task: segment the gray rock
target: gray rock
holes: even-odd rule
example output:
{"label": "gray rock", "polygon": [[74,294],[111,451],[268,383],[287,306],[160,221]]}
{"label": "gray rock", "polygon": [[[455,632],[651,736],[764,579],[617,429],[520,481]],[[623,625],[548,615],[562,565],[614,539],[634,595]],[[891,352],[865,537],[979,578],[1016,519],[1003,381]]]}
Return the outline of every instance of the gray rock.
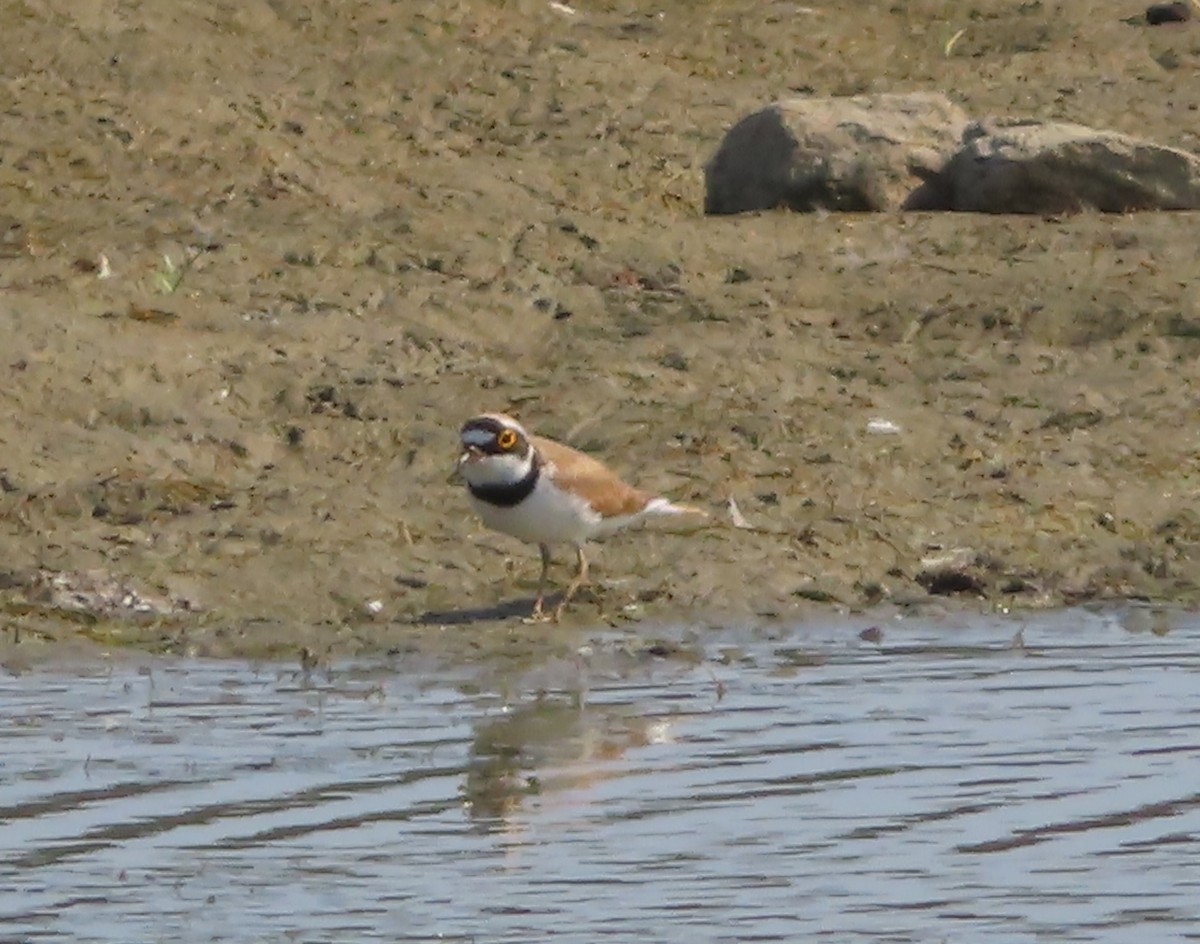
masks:
{"label": "gray rock", "polygon": [[1184,210],[1200,208],[1200,156],[1113,132],[1068,123],[1010,119],[989,119],[973,123],[964,133],[962,147],[942,172],[953,210],[991,213],[1064,213],[1091,209],[1107,212],[1127,212],[1141,210]]}
{"label": "gray rock", "polygon": [[706,168],[706,213],[725,214],[783,207],[804,211],[822,208],[847,211],[945,208],[946,194],[941,189],[940,169],[958,149],[969,120],[964,112],[939,92],[826,98],[804,98],[778,102],[743,119],[729,131]]}
{"label": "gray rock", "polygon": [[724,214],[784,207],[796,210],[874,211],[895,209],[1044,214],[1097,210],[1107,212],[1200,209],[1200,156],[1118,133],[1070,123],[1001,118],[969,122],[963,111],[938,92],[784,100],[749,116],[730,129],[706,168],[706,213]]}

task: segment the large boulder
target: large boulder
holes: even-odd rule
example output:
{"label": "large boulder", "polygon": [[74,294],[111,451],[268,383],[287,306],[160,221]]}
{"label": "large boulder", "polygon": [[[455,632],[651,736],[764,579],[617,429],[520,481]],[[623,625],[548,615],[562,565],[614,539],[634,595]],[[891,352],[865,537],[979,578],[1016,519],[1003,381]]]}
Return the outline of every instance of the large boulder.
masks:
{"label": "large boulder", "polygon": [[894,209],[1047,214],[1094,210],[1109,212],[1200,209],[1200,155],[1121,134],[1071,123],[1002,118],[970,122],[963,111],[938,92],[784,100],[744,118],[728,132],[706,168],[706,213],[725,214],[782,207],[797,210],[877,211]]}
{"label": "large boulder", "polygon": [[823,98],[802,98],[780,101],[743,119],[730,130],[706,168],[706,213],[725,214],[782,207],[805,211],[821,208],[846,211],[946,208],[939,172],[959,147],[969,117],[940,92]]}
{"label": "large boulder", "polygon": [[1119,213],[1141,210],[1187,210],[1200,208],[1200,157],[1180,150],[1113,132],[1069,123],[1011,119],[989,119],[973,123],[964,133],[962,147],[941,173],[953,210],[994,213],[1065,213],[1091,209]]}

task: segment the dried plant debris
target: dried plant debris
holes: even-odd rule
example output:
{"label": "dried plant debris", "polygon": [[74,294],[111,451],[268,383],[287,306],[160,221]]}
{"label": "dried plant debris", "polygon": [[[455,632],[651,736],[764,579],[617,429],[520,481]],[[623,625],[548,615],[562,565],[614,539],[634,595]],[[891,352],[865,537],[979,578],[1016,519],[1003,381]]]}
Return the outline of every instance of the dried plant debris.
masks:
{"label": "dried plant debris", "polygon": [[11,572],[0,575],[0,607],[11,616],[28,613],[59,614],[80,622],[111,620],[151,621],[184,617],[200,611],[195,601],[170,596],[135,586],[133,581],[102,570],[93,570],[78,572],[37,569],[20,573]]}

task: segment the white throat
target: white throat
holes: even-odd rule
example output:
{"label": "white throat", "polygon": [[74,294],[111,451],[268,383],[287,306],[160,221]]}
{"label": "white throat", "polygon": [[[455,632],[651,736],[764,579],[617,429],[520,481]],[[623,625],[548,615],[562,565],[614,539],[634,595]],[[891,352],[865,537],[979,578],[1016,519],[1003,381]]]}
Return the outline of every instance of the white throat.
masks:
{"label": "white throat", "polygon": [[473,486],[497,486],[514,485],[527,477],[535,460],[531,450],[526,456],[505,455],[485,456],[473,461],[464,461],[461,467],[464,478]]}

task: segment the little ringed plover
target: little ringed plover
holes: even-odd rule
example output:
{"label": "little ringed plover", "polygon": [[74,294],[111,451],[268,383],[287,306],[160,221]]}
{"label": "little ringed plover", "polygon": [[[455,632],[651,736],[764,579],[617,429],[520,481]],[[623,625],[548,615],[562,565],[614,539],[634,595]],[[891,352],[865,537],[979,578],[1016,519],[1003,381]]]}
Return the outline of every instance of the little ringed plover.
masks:
{"label": "little ringed plover", "polygon": [[[603,537],[652,517],[689,514],[706,516],[706,512],[633,488],[600,462],[566,445],[528,433],[520,423],[506,414],[488,413],[467,420],[459,430],[463,451],[458,461],[458,470],[466,481],[473,508],[487,528],[539,545],[542,566],[532,621],[557,620],[575,593],[587,582],[588,563],[582,546],[590,540]],[[545,585],[551,560],[550,547],[556,544],[571,544],[576,548],[577,570],[552,616],[544,614]]]}

